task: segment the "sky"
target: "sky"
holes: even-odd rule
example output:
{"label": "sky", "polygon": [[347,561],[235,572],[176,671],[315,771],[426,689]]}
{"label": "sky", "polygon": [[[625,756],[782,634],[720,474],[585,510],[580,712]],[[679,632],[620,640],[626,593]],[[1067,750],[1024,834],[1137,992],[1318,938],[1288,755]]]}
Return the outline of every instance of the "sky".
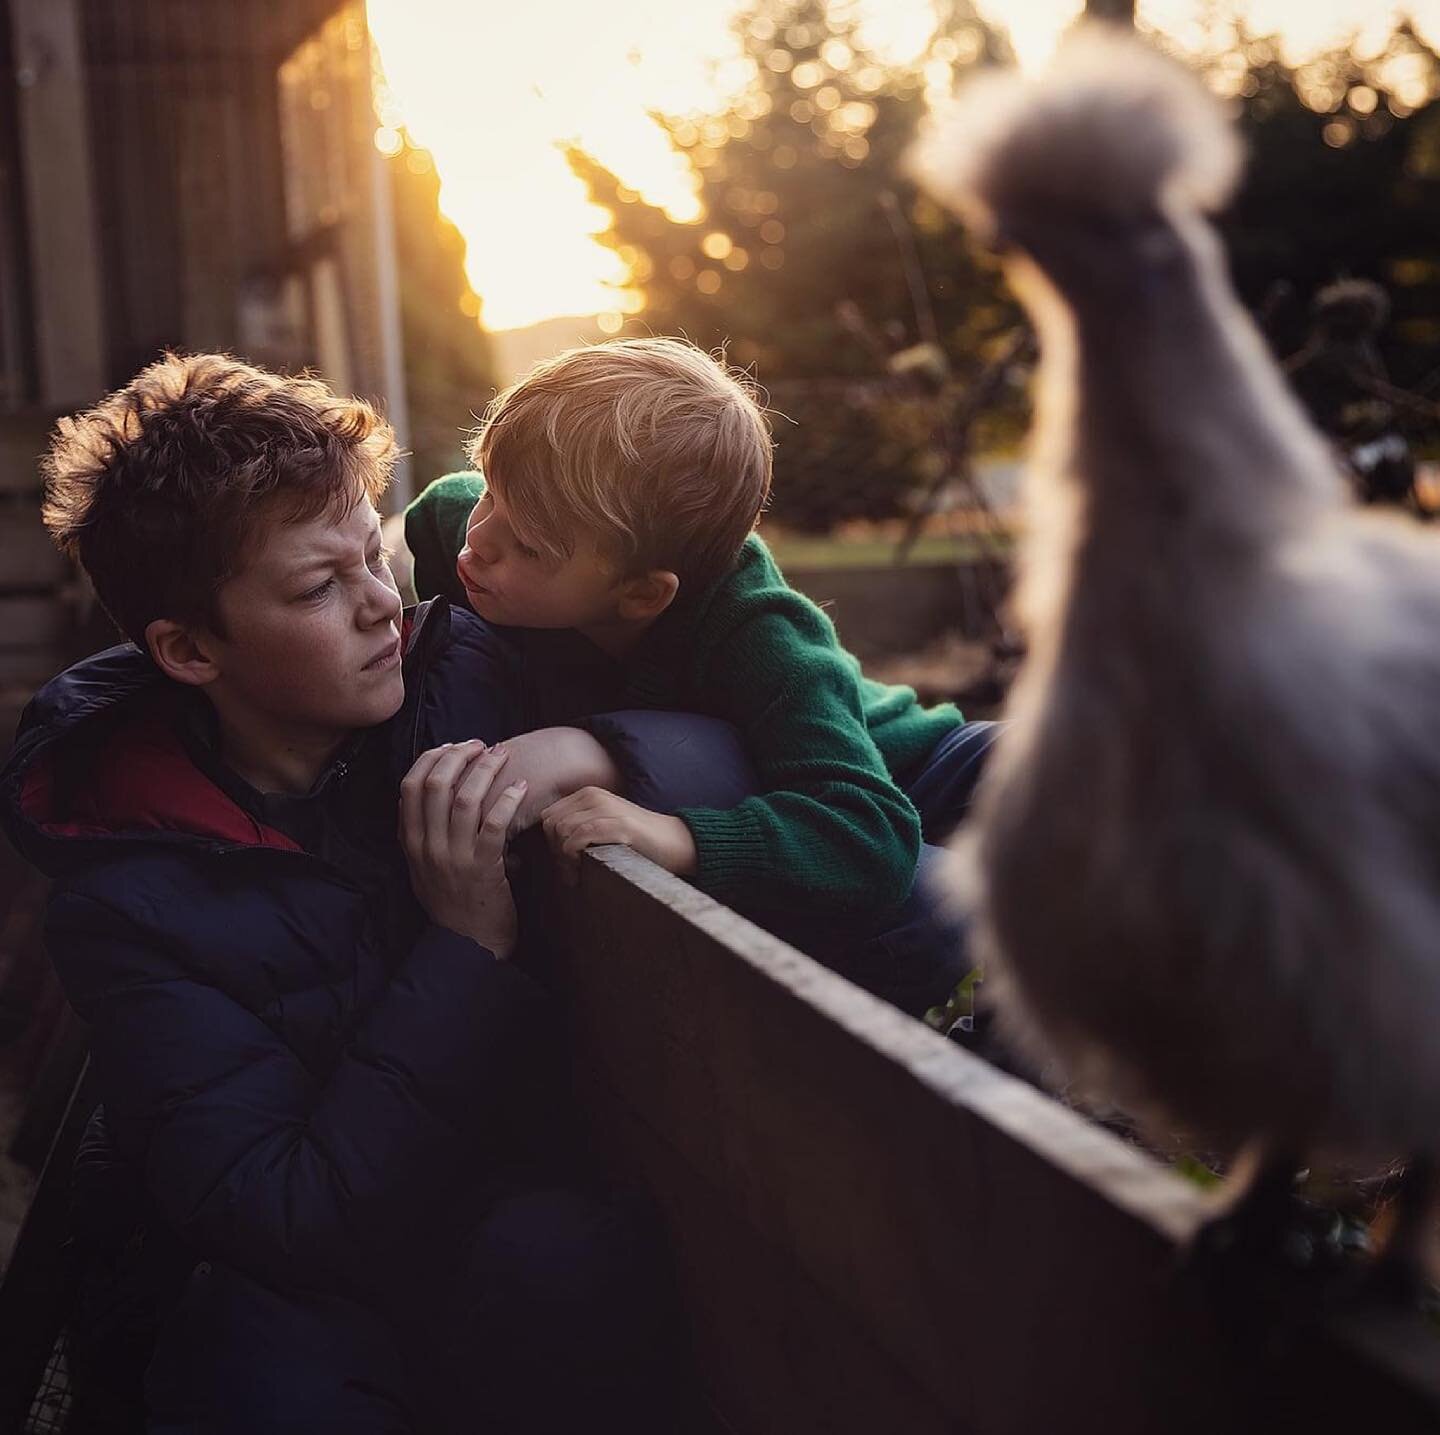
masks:
{"label": "sky", "polygon": [[[617,328],[621,261],[595,238],[608,217],[590,202],[558,146],[575,140],[625,183],[681,221],[699,218],[693,179],[649,113],[683,114],[715,108],[743,77],[729,27],[736,0],[371,0],[367,9],[389,89],[378,96],[377,145],[385,151],[399,148],[399,125],[432,154],[441,181],[440,205],[467,240],[467,271],[490,329],[520,327],[554,316],[602,314]],[[1440,42],[1440,0],[1414,0],[1404,7],[1370,0],[1246,0],[1252,29],[1282,34],[1288,58],[1299,59],[1337,38],[1359,30],[1362,43],[1379,43],[1401,9],[1410,12],[1432,43]],[[1022,64],[1041,65],[1059,33],[1081,7],[1079,0],[977,0],[982,16],[1008,29]],[[931,0],[852,0],[866,24],[867,39],[883,54],[899,60],[915,54],[931,33]],[[1200,0],[1140,0],[1141,20],[1198,46]]]}

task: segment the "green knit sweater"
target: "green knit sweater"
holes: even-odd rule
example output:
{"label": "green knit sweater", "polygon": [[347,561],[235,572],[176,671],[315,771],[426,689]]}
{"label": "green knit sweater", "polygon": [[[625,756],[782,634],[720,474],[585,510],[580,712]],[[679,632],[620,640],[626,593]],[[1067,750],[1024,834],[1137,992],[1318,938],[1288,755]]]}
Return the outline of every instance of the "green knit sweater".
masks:
{"label": "green knit sweater", "polygon": [[[681,596],[649,629],[625,660],[625,703],[629,706],[690,711],[722,718],[739,728],[763,792],[727,810],[689,809],[679,813],[694,835],[698,857],[697,886],[748,909],[785,907],[800,899],[870,913],[892,907],[909,895],[921,842],[919,816],[898,787],[963,719],[952,705],[922,708],[911,688],[885,685],[865,677],[822,610],[787,584],[761,538],[751,535],[730,574],[695,597]],[[414,558],[417,595],[422,599],[440,592],[465,602],[453,569],[468,512],[483,491],[483,478],[472,472],[436,480],[406,511],[406,539]]]}

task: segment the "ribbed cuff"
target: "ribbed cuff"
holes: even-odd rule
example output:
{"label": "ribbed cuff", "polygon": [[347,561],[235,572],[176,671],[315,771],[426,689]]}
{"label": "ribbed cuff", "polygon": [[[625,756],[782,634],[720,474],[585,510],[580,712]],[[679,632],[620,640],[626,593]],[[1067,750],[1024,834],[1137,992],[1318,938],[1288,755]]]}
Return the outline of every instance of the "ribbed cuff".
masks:
{"label": "ribbed cuff", "polygon": [[676,814],[689,828],[696,845],[697,869],[693,879],[695,885],[720,900],[728,901],[749,889],[752,894],[756,878],[773,878],[774,862],[760,824],[755,815],[740,807],[726,810],[707,808],[680,809]]}

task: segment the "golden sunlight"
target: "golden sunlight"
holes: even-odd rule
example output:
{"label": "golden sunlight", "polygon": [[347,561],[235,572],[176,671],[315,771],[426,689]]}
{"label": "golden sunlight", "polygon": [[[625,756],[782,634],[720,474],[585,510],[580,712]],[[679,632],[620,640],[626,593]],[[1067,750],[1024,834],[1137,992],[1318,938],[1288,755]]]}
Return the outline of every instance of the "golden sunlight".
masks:
{"label": "golden sunlight", "polygon": [[403,123],[415,142],[431,150],[441,181],[441,206],[466,238],[468,277],[483,301],[486,326],[504,329],[559,315],[592,314],[615,307],[622,266],[593,236],[607,222],[567,163],[561,146],[576,142],[645,198],[682,221],[699,218],[692,178],[649,111],[686,112],[712,103],[728,81],[723,60],[735,51],[727,29],[732,0],[692,0],[680,7],[640,0],[547,0],[501,7],[464,0],[369,0],[370,19],[395,109],[382,115],[376,143],[391,144],[390,132]]}
{"label": "golden sunlight", "polygon": [[[486,327],[503,330],[562,315],[605,315],[611,329],[637,300],[622,287],[623,265],[594,236],[606,227],[607,215],[591,203],[562,150],[575,142],[646,200],[682,222],[700,221],[694,177],[650,115],[704,113],[743,85],[747,68],[729,28],[742,0],[538,0],[503,6],[469,0],[369,0],[368,11],[389,90],[378,97],[377,148],[392,155],[402,147],[401,126],[432,154],[441,180],[440,204],[468,241],[468,277],[483,301]],[[1291,59],[1355,32],[1362,47],[1378,45],[1404,8],[1431,39],[1440,37],[1440,0],[1416,0],[1402,8],[1364,0],[1246,0],[1241,6],[1255,31],[1281,33]],[[978,0],[980,14],[1008,30],[1021,64],[1038,66],[1082,6],[1082,0]],[[854,0],[865,20],[866,41],[897,61],[917,55],[934,29],[933,0]],[[1140,0],[1140,19],[1192,49],[1204,49],[1207,38],[1202,0]]]}

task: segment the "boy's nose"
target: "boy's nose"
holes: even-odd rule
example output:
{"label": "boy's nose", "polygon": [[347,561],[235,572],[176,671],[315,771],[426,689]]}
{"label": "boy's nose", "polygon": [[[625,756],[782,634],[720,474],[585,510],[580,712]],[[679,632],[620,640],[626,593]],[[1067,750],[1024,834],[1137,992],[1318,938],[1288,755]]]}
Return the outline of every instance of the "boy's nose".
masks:
{"label": "boy's nose", "polygon": [[372,586],[369,595],[369,613],[374,623],[395,622],[403,610],[403,601],[397,591],[388,583],[377,579]]}
{"label": "boy's nose", "polygon": [[493,534],[488,534],[483,526],[478,525],[468,531],[457,561],[462,565],[468,564],[477,569],[494,562],[497,555],[497,546]]}

